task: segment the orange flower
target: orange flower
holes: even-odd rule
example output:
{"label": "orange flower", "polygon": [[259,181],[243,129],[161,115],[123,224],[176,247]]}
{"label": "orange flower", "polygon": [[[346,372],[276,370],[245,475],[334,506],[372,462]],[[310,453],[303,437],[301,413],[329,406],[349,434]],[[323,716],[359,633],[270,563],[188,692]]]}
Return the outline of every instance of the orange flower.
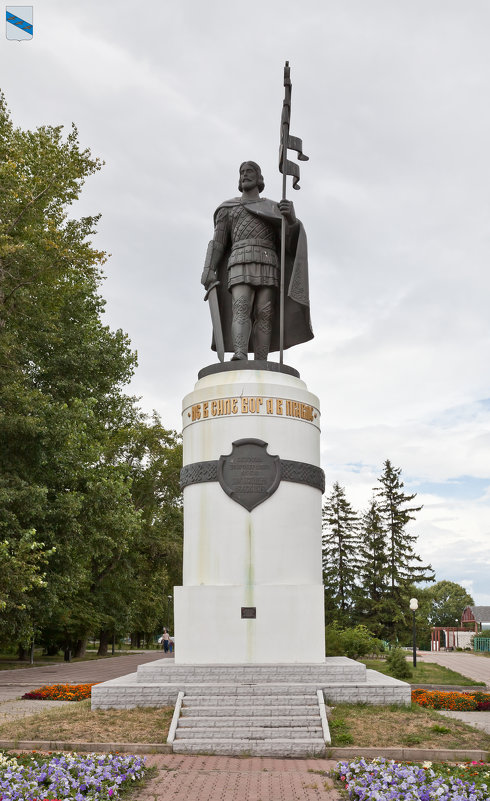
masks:
{"label": "orange flower", "polygon": [[80,684],[75,685],[67,684],[62,684],[48,685],[24,694],[22,697],[26,699],[37,700],[60,700],[75,701],[84,700],[90,698],[91,692],[91,688],[96,683]]}

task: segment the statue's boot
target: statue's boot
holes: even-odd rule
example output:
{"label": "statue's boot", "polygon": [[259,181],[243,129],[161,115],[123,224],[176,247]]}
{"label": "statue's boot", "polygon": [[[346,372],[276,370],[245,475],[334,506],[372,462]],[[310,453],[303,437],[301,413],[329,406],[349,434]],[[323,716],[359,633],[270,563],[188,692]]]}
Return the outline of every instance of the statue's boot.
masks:
{"label": "statue's boot", "polygon": [[242,295],[232,299],[232,311],[233,315],[231,329],[231,333],[234,350],[234,354],[231,360],[248,360],[248,347],[252,328],[251,317],[251,302],[246,296]]}
{"label": "statue's boot", "polygon": [[269,299],[264,299],[264,301],[259,297],[256,306],[256,311],[253,329],[254,353],[255,360],[267,360],[270,347],[273,317],[273,302]]}

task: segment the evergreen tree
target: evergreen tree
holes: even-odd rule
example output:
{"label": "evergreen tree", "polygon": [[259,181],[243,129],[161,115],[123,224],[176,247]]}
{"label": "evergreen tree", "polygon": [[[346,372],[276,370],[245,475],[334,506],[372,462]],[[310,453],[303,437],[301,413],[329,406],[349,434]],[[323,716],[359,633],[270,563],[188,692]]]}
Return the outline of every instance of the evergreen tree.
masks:
{"label": "evergreen tree", "polygon": [[361,564],[359,572],[359,584],[355,593],[355,609],[356,619],[377,636],[385,637],[395,613],[390,597],[388,580],[389,572],[389,563],[386,549],[385,532],[378,504],[374,498],[367,510],[362,516],[360,524],[360,533],[359,556]]}
{"label": "evergreen tree", "polygon": [[400,478],[402,468],[394,468],[389,460],[385,460],[383,472],[379,479],[381,486],[374,489],[380,515],[386,538],[387,576],[390,590],[389,595],[392,609],[391,634],[395,637],[401,625],[407,619],[411,585],[418,582],[434,581],[434,574],[430,565],[423,566],[421,557],[417,555],[413,547],[417,537],[406,530],[409,522],[415,519],[414,514],[423,507],[409,505],[415,498],[416,494],[406,494],[403,489],[404,485]]}
{"label": "evergreen tree", "polygon": [[358,552],[359,541],[358,530],[358,519],[357,515],[346,498],[344,489],[336,482],[333,486],[332,493],[326,501],[323,508],[323,534],[322,538],[323,556],[323,581],[325,589],[325,597],[327,622],[337,619],[343,623],[348,619],[360,563]]}

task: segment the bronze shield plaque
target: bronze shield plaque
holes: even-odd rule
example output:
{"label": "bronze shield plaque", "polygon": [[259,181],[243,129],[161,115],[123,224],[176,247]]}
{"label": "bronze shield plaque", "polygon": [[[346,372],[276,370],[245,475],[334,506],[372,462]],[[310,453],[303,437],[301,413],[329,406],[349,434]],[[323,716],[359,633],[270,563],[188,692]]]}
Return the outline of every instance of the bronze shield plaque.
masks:
{"label": "bronze shield plaque", "polygon": [[279,486],[281,475],[280,460],[278,455],[274,456],[267,453],[267,443],[261,440],[249,438],[233,442],[231,454],[220,457],[218,463],[218,480],[222,488],[229,497],[250,511],[270,497]]}

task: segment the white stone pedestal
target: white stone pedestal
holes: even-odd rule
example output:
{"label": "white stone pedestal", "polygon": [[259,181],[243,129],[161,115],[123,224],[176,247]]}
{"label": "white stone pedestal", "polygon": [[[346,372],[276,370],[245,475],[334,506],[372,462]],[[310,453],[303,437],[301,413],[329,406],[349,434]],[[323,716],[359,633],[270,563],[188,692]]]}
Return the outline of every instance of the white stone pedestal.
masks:
{"label": "white stone pedestal", "polygon": [[[176,664],[256,663],[322,663],[325,657],[324,638],[324,606],[321,552],[321,490],[307,482],[309,466],[319,468],[319,401],[307,389],[305,383],[293,375],[265,370],[247,370],[238,368],[202,377],[183,402],[184,469],[188,465],[195,481],[184,488],[184,558],[183,587],[175,587],[175,610]],[[267,443],[267,453],[295,463],[291,474],[300,480],[282,480],[271,496],[250,511],[231,498],[216,479],[201,481],[220,457],[231,453],[233,442],[252,437]],[[244,606],[256,614],[254,619],[242,617]]]}

